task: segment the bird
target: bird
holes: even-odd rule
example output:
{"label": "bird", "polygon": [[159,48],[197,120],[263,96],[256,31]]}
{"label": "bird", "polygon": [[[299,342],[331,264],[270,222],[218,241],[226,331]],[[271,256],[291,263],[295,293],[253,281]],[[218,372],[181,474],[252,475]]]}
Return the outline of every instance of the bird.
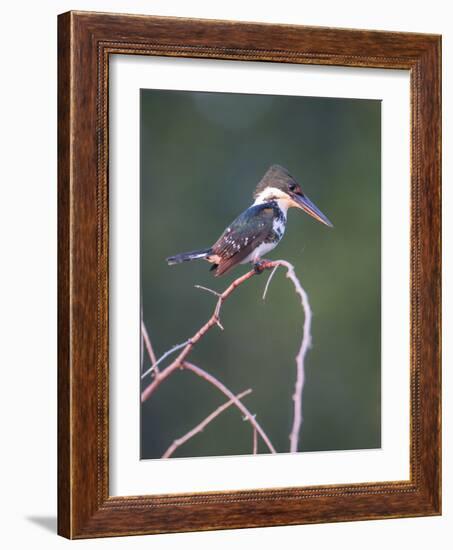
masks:
{"label": "bird", "polygon": [[174,265],[179,263],[201,259],[205,260],[213,264],[211,270],[216,277],[222,276],[240,264],[252,263],[258,269],[264,255],[276,247],[282,238],[286,229],[288,208],[294,207],[304,211],[321,223],[329,227],[334,227],[331,222],[305,194],[298,183],[285,167],[276,164],[269,167],[256,187],[253,197],[255,201],[229,225],[214,244],[207,248],[182,253],[166,258],[168,265]]}

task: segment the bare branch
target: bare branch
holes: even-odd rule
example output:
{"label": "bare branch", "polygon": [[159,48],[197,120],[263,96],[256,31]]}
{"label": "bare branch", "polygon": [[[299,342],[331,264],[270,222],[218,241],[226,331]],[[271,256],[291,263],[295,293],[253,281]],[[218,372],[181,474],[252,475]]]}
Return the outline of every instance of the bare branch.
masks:
{"label": "bare branch", "polygon": [[254,427],[253,430],[253,453],[254,455],[258,454],[258,442],[257,431]]}
{"label": "bare branch", "polygon": [[[192,350],[195,344],[199,342],[208,331],[214,326],[220,323],[219,318],[220,310],[223,303],[234,290],[244,282],[252,277],[256,275],[256,271],[252,270],[232,282],[223,293],[219,295],[214,312],[209,319],[195,334],[195,335],[184,343],[174,347],[163,355],[157,363],[159,363],[166,357],[178,349],[184,348],[175,360],[161,372],[157,373],[154,379],[143,391],[141,395],[141,401],[145,402],[157,388],[161,382],[176,370],[181,367],[183,362]],[[149,369],[141,375],[143,379],[153,369]]]}
{"label": "bare branch", "polygon": [[184,342],[176,345],[166,352],[156,361],[154,363],[148,370],[143,373],[142,372],[141,378],[143,379],[144,378],[150,373],[154,370],[156,370],[156,378],[158,375],[159,371],[157,366],[167,357],[182,348],[189,344],[189,340],[188,340]]}
{"label": "bare branch", "polygon": [[287,270],[286,277],[290,279],[294,286],[296,293],[299,295],[304,314],[303,334],[301,344],[296,359],[296,379],[293,397],[294,405],[294,412],[292,429],[290,435],[290,452],[297,452],[299,444],[300,432],[303,420],[302,411],[302,397],[305,378],[305,358],[308,350],[311,346],[311,329],[312,313],[307,294],[301,284],[295,272],[294,266],[288,262],[283,260],[278,260],[274,263],[284,266]]}
{"label": "bare branch", "polygon": [[215,377],[199,367],[189,362],[184,362],[183,366],[184,368],[193,372],[216,387],[229,398],[234,401],[235,404],[243,414],[247,420],[257,431],[272,453],[276,453],[275,449],[267,435],[257,421],[255,417],[241,401],[237,399],[235,395],[222,383]]}
{"label": "bare branch", "polygon": [[275,266],[270,274],[266,283],[262,298],[263,300],[264,301],[266,297],[269,286],[272,279],[276,271],[280,265],[280,264],[275,265]]}
{"label": "bare branch", "polygon": [[219,293],[216,291],[207,287],[205,287],[201,285],[195,285],[195,288],[202,290],[203,290],[212,294],[218,297],[220,297],[220,293]]}
{"label": "bare branch", "polygon": [[142,338],[145,344],[152,365],[150,370],[148,371],[154,370],[159,371],[157,364],[156,357],[145,325],[143,319],[141,321],[141,330]]}
{"label": "bare branch", "polygon": [[[224,411],[234,404],[236,403],[231,399],[216,409],[201,422],[187,433],[173,442],[168,448],[162,456],[162,458],[169,458],[176,450],[179,447],[195,436],[197,434],[203,431],[206,427],[211,422]],[[252,392],[252,390],[248,389],[237,395],[235,399],[239,400]],[[254,427],[254,435],[256,431]]]}
{"label": "bare branch", "polygon": [[[281,266],[286,268],[286,277],[290,279],[296,292],[300,297],[305,316],[304,320],[302,341],[296,359],[296,379],[293,397],[294,405],[294,415],[292,429],[290,435],[290,452],[296,452],[298,448],[302,418],[302,396],[305,374],[305,360],[306,354],[311,344],[311,322],[312,314],[307,295],[295,273],[294,266],[285,260],[268,261],[262,260],[258,269],[252,270],[234,280],[223,293],[219,294],[204,287],[197,287],[216,295],[218,299],[213,313],[206,323],[196,332],[192,338],[166,352],[156,363],[157,364],[176,350],[183,348],[181,352],[173,362],[161,372],[157,372],[155,378],[143,391],[141,395],[142,402],[146,401],[163,381],[177,370],[183,368],[191,370],[215,386],[232,400],[236,399],[233,393],[214,377],[205,371],[186,361],[186,359],[194,347],[212,327],[217,326],[223,328],[220,323],[220,313],[222,305],[235,290],[246,281],[264,270],[272,270],[264,291],[263,298],[265,297],[271,280],[277,268]],[[235,400],[235,404],[242,411],[272,452],[276,452],[268,437],[241,401]],[[151,371],[149,370],[141,376],[145,376]]]}

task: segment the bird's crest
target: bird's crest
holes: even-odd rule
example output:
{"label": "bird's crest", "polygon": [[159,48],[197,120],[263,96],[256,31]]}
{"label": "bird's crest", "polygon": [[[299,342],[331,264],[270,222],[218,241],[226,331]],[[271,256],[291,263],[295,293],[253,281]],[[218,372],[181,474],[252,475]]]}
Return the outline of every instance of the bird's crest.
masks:
{"label": "bird's crest", "polygon": [[294,179],[288,171],[288,170],[280,165],[275,164],[270,167],[266,172],[258,184],[255,190],[254,195],[255,198],[263,192],[266,188],[271,187],[286,191],[291,183],[296,183]]}

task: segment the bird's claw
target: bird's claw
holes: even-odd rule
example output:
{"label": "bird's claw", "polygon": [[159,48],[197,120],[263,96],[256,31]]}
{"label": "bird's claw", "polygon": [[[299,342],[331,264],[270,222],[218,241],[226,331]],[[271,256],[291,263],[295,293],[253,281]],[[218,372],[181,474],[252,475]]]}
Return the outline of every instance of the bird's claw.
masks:
{"label": "bird's claw", "polygon": [[265,261],[261,260],[254,263],[254,270],[256,274],[260,274],[264,271],[265,267]]}

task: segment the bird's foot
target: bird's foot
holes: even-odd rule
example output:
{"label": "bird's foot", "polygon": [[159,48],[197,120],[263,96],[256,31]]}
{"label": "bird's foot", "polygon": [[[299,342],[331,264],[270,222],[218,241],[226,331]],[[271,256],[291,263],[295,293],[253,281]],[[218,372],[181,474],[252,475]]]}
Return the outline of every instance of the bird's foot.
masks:
{"label": "bird's foot", "polygon": [[260,274],[265,270],[266,262],[265,260],[260,260],[254,263],[254,270],[256,274]]}

